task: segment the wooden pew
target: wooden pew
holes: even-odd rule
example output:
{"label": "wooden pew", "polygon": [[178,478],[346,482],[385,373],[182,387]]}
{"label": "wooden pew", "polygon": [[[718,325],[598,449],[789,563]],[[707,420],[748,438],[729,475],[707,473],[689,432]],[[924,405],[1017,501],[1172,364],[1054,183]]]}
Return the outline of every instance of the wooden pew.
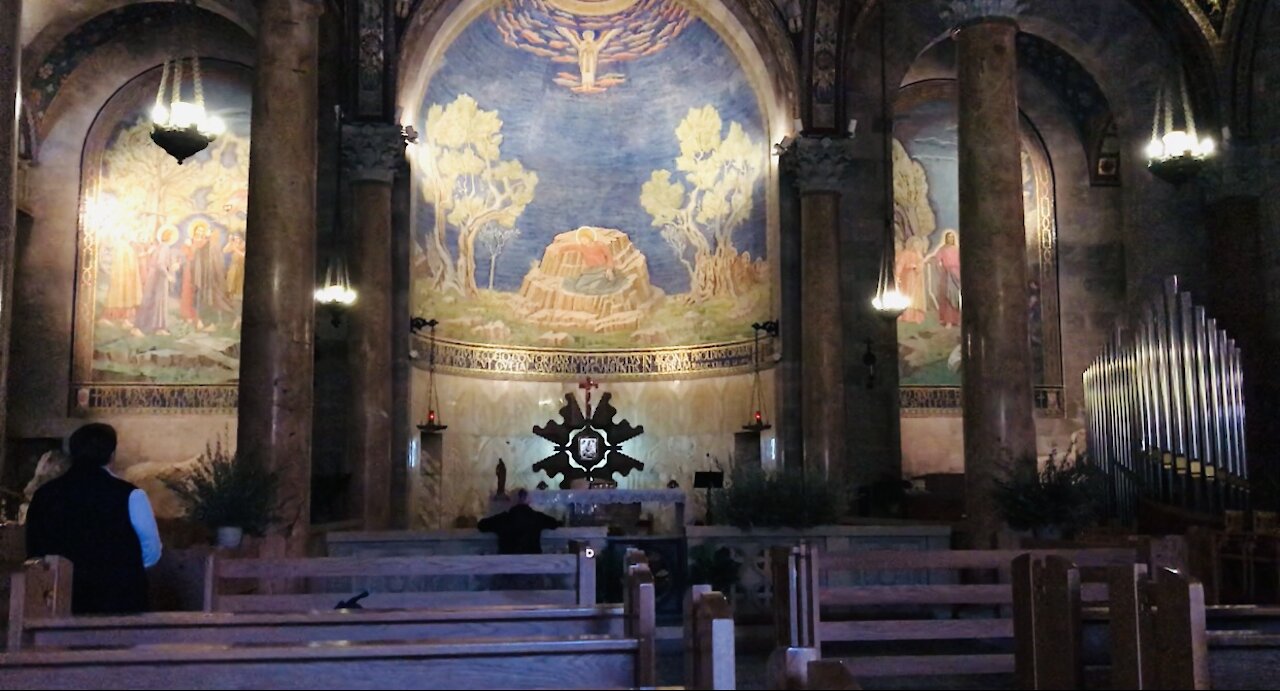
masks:
{"label": "wooden pew", "polygon": [[[69,603],[71,564],[58,556],[28,562],[23,573],[14,576],[14,590],[30,594],[24,599],[15,597],[10,618],[8,650],[64,648],[119,648],[170,643],[245,645],[293,644],[339,640],[355,642],[441,640],[487,638],[534,638],[546,636],[620,636],[627,632],[649,632],[652,628],[652,586],[647,564],[636,565],[628,576],[631,608],[649,608],[648,617],[619,605],[501,607],[483,608],[394,610],[333,610],[305,612],[249,613],[209,612],[163,612],[123,616],[70,617]],[[652,649],[651,635],[645,634],[646,646]]]}
{"label": "wooden pew", "polygon": [[0,655],[0,687],[55,689],[184,689],[259,688],[288,689],[374,689],[397,688],[442,689],[541,688],[634,688],[650,685],[639,660],[639,641],[627,638],[577,638],[436,643],[285,646],[182,646],[110,650],[25,652]]}
{"label": "wooden pew", "polygon": [[[225,559],[211,554],[206,566],[205,612],[300,612],[335,609],[335,605],[365,591],[370,594],[359,603],[363,609],[413,609],[443,607],[482,607],[506,605],[594,605],[596,601],[595,550],[581,545],[574,554],[490,555],[361,558],[357,557]],[[567,587],[544,584],[538,589],[496,589],[491,587],[494,577],[567,581]],[[303,592],[272,584],[304,582]]]}
{"label": "wooden pew", "polygon": [[[946,641],[964,643],[1012,642],[1015,625],[1007,613],[1013,603],[1012,583],[991,579],[975,584],[959,583],[956,577],[941,579],[949,582],[900,585],[830,585],[843,575],[861,572],[1008,572],[1015,557],[1024,554],[1064,557],[1083,566],[1089,582],[1081,585],[1081,598],[1087,602],[1103,602],[1107,596],[1105,567],[1134,563],[1134,549],[931,551],[871,551],[821,555],[810,545],[773,550],[772,557],[777,652],[773,666],[780,687],[806,688],[809,662],[820,659],[823,644],[909,646],[921,641]],[[865,677],[1006,674],[1015,673],[1015,656],[1009,652],[988,652],[984,645],[982,650],[937,654],[860,654],[841,658],[855,679]],[[856,618],[836,618],[837,611],[852,612]],[[975,615],[961,618],[955,615],[960,610]]]}
{"label": "wooden pew", "polygon": [[[563,640],[541,637],[527,641],[459,641],[454,644],[417,644],[406,642],[378,645],[329,642],[309,645],[186,645],[180,644],[146,645],[121,649],[61,651],[38,650],[0,656],[0,685],[11,687],[39,685],[51,688],[211,688],[244,686],[280,688],[493,688],[516,687],[597,688],[654,686],[655,674],[645,648],[653,649],[653,617],[651,612],[629,624],[636,636]],[[688,645],[693,672],[686,682],[688,688],[735,688],[732,617],[723,596],[700,585],[692,597]],[[628,598],[639,603],[653,604],[653,578],[642,566],[631,572]],[[277,618],[333,617],[362,618],[356,613],[318,613],[310,614],[275,614]],[[194,614],[224,619],[262,618],[253,614]],[[366,616],[381,617],[391,613],[371,612]]]}
{"label": "wooden pew", "polygon": [[[1159,569],[1155,578],[1148,577],[1148,567],[1141,563],[1110,568],[1108,618],[1112,689],[1208,689],[1208,646],[1203,587],[1199,582],[1169,569]],[[1025,554],[1014,561],[1017,676],[1019,689],[1064,689],[1085,688],[1081,625],[1080,570],[1061,556],[1035,559]]]}
{"label": "wooden pew", "polygon": [[27,561],[22,569],[11,576],[8,637],[8,650],[18,650],[22,643],[24,629],[29,621],[49,618],[70,616],[71,610],[72,578],[71,562],[60,557],[46,557]]}
{"label": "wooden pew", "polygon": [[28,619],[22,629],[10,629],[10,651],[85,648],[118,648],[170,644],[278,645],[341,640],[362,643],[393,641],[432,641],[500,638],[529,639],[548,636],[622,636],[626,614],[621,606],[598,605],[586,608],[545,606],[527,607],[474,608],[459,610],[347,611],[296,613],[207,613],[165,612],[125,616]]}
{"label": "wooden pew", "polygon": [[709,585],[695,585],[690,590],[685,602],[685,632],[684,636],[685,686],[689,689],[736,689],[736,664],[734,623],[729,603],[723,594],[711,590]]}
{"label": "wooden pew", "polygon": [[1208,643],[1204,589],[1201,583],[1169,570],[1160,570],[1151,578],[1144,565],[1113,569],[1111,589],[1115,594],[1110,605],[1110,621],[1113,687],[1136,689],[1209,689]]}
{"label": "wooden pew", "polygon": [[1014,605],[1015,675],[1018,689],[1073,689],[1084,688],[1083,646],[1080,571],[1072,562],[1061,556],[1036,557],[1026,553],[1015,558],[1012,564]]}
{"label": "wooden pew", "polygon": [[[353,688],[632,688],[656,685],[654,585],[646,563],[629,566],[626,598],[631,608],[599,608],[509,607],[429,612],[330,612],[270,614],[196,613],[143,614],[130,617],[29,619],[23,637],[38,647],[0,656],[0,688],[34,687],[49,688]],[[602,616],[611,627],[625,627],[625,636],[589,635],[568,629],[573,620],[599,626]],[[59,638],[64,643],[74,636],[97,647],[87,650],[47,650],[38,645]],[[69,563],[54,557],[55,573],[70,574]],[[447,640],[467,632],[493,637]],[[699,646],[706,649],[723,648],[723,641]],[[50,591],[70,595],[69,586]],[[293,633],[268,632],[271,627]]]}

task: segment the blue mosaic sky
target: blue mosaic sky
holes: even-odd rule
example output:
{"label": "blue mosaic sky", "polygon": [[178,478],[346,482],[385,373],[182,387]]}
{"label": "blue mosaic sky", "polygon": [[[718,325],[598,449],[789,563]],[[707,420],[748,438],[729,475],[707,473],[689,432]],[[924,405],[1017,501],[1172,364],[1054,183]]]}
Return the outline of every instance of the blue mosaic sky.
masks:
{"label": "blue mosaic sky", "polygon": [[[507,46],[487,14],[469,25],[446,51],[443,64],[427,87],[422,118],[432,104],[446,105],[463,93],[471,95],[484,110],[497,110],[503,122],[502,158],[516,158],[540,176],[535,198],[517,222],[523,233],[500,257],[496,271],[495,289],[516,291],[530,266],[557,234],[585,225],[622,229],[647,258],[652,283],[670,294],[688,291],[688,275],[639,203],[641,187],[655,169],[675,172],[674,161],[680,151],[674,130],[692,107],[715,105],[726,125],[737,120],[760,147],[762,164],[768,164],[764,120],[755,94],[735,56],[716,33],[702,21],[695,21],[663,51],[634,61],[602,64],[599,72],[625,74],[627,82],[596,94],[578,94],[552,81],[559,71],[576,72],[577,65],[559,63]],[[766,241],[764,174],[755,190],[753,215],[735,234],[736,249],[764,258]],[[418,242],[430,228],[431,213],[418,213]],[[488,267],[488,254],[480,249],[477,270],[482,276]],[[455,236],[450,232],[449,249],[455,248]]]}

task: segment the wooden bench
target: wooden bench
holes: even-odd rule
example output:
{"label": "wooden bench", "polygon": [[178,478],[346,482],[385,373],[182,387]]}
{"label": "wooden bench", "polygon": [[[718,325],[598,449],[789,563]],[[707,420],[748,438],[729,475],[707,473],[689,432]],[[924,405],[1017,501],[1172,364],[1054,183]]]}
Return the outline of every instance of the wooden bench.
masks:
{"label": "wooden bench", "polygon": [[[371,688],[400,685],[418,688],[484,688],[523,687],[592,688],[653,686],[656,680],[653,578],[642,558],[627,559],[626,607],[557,608],[553,607],[475,609],[427,612],[330,612],[259,614],[211,613],[158,613],[120,617],[68,617],[71,564],[57,557],[31,562],[17,585],[30,595],[17,639],[26,645],[25,651],[0,657],[0,686],[25,685],[37,679],[48,688],[74,688],[86,685],[103,688],[215,688],[245,684],[282,688]],[[690,688],[734,688],[733,623],[725,598],[703,586],[692,596],[687,641],[694,672],[687,679]],[[607,627],[612,634],[621,627],[625,635],[590,635],[589,630]],[[94,647],[90,650],[49,651],[51,645]],[[492,638],[450,640],[471,633]],[[581,685],[560,675],[587,676]],[[484,666],[483,673],[468,674],[469,665]],[[371,676],[357,676],[352,667],[370,670]],[[158,668],[180,665],[182,674]],[[543,671],[543,667],[563,668],[561,672]]]}
{"label": "wooden bench", "polygon": [[[224,559],[212,554],[206,564],[204,609],[208,612],[301,612],[334,609],[337,604],[367,591],[368,597],[358,602],[363,609],[403,609],[475,607],[526,605],[588,606],[596,603],[596,571],[595,549],[579,545],[571,554],[436,556]],[[537,585],[536,589],[510,589],[510,580],[527,579]]]}
{"label": "wooden bench", "polygon": [[[821,658],[824,643],[863,649],[840,659],[854,677],[1010,674],[1016,670],[1011,646],[1015,625],[1010,613],[1014,598],[1009,576],[1012,560],[1022,554],[1063,556],[1082,566],[1088,582],[1081,586],[1081,598],[1087,602],[1103,602],[1107,599],[1106,567],[1134,564],[1135,550],[1124,548],[1071,550],[875,551],[822,554],[809,545],[776,549],[771,553],[777,647],[774,668],[780,685],[792,688],[806,685],[808,663]],[[929,582],[910,584],[858,584],[856,578],[873,572],[929,575]],[[925,642],[948,642],[951,652],[932,654],[905,654],[903,649]],[[980,576],[972,584],[959,582],[957,571]]]}
{"label": "wooden bench", "polygon": [[328,610],[308,612],[243,613],[219,612],[164,612],[122,616],[70,616],[71,563],[57,556],[30,561],[12,580],[13,599],[9,627],[9,650],[54,648],[125,647],[170,643],[246,645],[283,644],[338,640],[357,642],[435,640],[502,637],[529,638],[552,635],[621,636],[632,619],[647,619],[629,628],[639,630],[652,627],[653,598],[631,583],[653,580],[645,563],[635,565],[628,574],[626,592],[634,593],[627,607],[616,605],[497,607],[490,608],[382,610]]}
{"label": "wooden bench", "polygon": [[653,685],[651,677],[644,673],[639,657],[640,642],[627,638],[597,638],[391,644],[338,644],[235,647],[215,646],[183,646],[108,650],[23,652],[0,655],[0,687],[55,689],[217,689],[221,688],[346,689],[634,688]]}
{"label": "wooden bench", "polygon": [[[1109,580],[1108,631],[1110,654],[1111,689],[1208,689],[1209,685],[1208,652],[1204,590],[1199,582],[1170,569],[1161,569],[1151,578],[1144,563],[1111,567]],[[1025,554],[1014,560],[1017,680],[1019,688],[1034,689],[1084,688],[1084,676],[1080,569],[1063,557],[1034,558]]]}

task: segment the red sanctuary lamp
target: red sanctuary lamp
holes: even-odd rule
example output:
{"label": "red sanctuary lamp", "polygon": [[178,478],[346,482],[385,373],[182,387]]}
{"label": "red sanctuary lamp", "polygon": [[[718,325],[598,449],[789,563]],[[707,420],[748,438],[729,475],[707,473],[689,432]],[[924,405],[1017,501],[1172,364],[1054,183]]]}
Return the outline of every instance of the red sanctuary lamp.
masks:
{"label": "red sanctuary lamp", "polygon": [[774,338],[778,333],[778,321],[767,321],[762,323],[754,323],[752,327],[755,333],[754,337],[753,360],[753,375],[751,399],[751,421],[743,426],[743,430],[758,432],[772,428],[765,418],[765,405],[761,374],[760,338],[763,332]]}
{"label": "red sanctuary lamp", "polygon": [[447,429],[447,425],[442,425],[438,414],[439,404],[435,379],[436,357],[436,342],[435,329],[439,322],[435,319],[427,320],[416,316],[411,322],[411,329],[414,333],[418,333],[424,328],[429,328],[428,383],[427,416],[423,424],[418,425],[418,429],[423,433],[434,433]]}

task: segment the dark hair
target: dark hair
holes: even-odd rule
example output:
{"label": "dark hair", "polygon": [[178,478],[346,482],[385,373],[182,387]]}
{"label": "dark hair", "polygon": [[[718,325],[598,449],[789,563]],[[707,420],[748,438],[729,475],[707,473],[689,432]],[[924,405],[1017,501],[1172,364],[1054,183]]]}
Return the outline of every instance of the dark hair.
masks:
{"label": "dark hair", "polygon": [[117,434],[112,426],[102,423],[90,423],[79,428],[71,436],[69,440],[69,449],[73,466],[79,466],[100,467],[109,464],[117,447]]}
{"label": "dark hair", "polygon": [[528,502],[530,497],[528,490],[523,488],[521,488],[516,491],[516,502],[519,504],[524,504]]}

